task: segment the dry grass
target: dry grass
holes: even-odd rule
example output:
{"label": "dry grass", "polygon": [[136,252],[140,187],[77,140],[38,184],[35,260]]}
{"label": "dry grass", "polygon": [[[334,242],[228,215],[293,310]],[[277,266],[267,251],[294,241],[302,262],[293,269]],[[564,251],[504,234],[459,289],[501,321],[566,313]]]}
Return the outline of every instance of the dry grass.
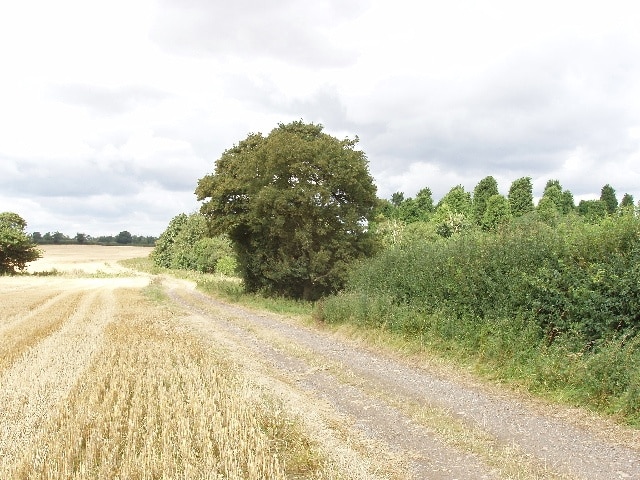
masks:
{"label": "dry grass", "polygon": [[6,369],[28,349],[61,327],[64,322],[71,316],[81,296],[81,292],[72,294],[44,295],[42,299],[28,305],[29,313],[25,315],[15,314],[7,318],[3,318],[0,324],[0,336],[3,340],[0,344],[0,375]]}
{"label": "dry grass", "polygon": [[30,265],[31,272],[55,269],[64,275],[53,277],[18,276],[0,278],[0,479],[74,479],[105,478],[140,479],[259,479],[331,478],[323,474],[321,458],[298,418],[284,409],[283,402],[249,379],[251,375],[226,360],[226,352],[202,340],[184,327],[184,318],[151,298],[154,292],[140,290],[149,280],[116,264],[123,258],[147,255],[151,250],[120,247],[47,246],[44,258]]}
{"label": "dry grass", "polygon": [[124,478],[131,479],[169,478],[210,479],[305,478],[313,476],[319,462],[297,422],[284,413],[277,400],[267,396],[249,382],[217,353],[206,348],[195,336],[180,328],[179,323],[168,310],[153,305],[136,290],[115,290],[114,320],[105,328],[102,347],[97,351],[88,367],[77,380],[65,399],[49,412],[38,430],[11,461],[0,462],[0,477],[22,479]]}

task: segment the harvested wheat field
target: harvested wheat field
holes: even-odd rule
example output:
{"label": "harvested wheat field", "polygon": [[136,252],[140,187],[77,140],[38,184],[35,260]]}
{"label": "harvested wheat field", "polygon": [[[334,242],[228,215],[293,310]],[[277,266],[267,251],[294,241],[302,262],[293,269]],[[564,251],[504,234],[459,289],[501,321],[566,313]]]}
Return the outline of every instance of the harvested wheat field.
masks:
{"label": "harvested wheat field", "polygon": [[145,256],[149,250],[121,247],[60,246],[45,250],[45,257],[29,266],[31,272],[56,271],[57,275],[0,277],[0,479],[545,479],[609,479],[640,478],[640,443],[638,433],[582,412],[537,403],[430,364],[402,359],[293,319],[231,305],[201,294],[188,282],[167,276],[150,276],[118,266],[117,259]]}

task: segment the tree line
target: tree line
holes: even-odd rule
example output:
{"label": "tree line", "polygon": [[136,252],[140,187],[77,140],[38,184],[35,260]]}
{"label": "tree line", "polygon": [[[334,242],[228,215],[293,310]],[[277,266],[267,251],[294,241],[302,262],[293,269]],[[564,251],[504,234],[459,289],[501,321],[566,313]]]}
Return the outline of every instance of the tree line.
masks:
{"label": "tree line", "polygon": [[96,236],[96,237],[83,233],[76,233],[75,237],[70,237],[58,231],[42,233],[37,231],[28,235],[33,243],[42,245],[49,244],[83,244],[106,245],[126,245],[145,246],[154,247],[157,238],[153,236],[145,236],[133,235],[127,231],[122,231],[116,235]]}
{"label": "tree line", "polygon": [[[537,205],[534,205],[533,188],[531,177],[522,177],[512,182],[507,197],[499,193],[497,182],[493,176],[488,176],[479,181],[472,192],[467,192],[461,184],[454,187],[435,205],[433,200],[431,191],[427,186],[419,191],[415,198],[405,198],[404,192],[397,192],[392,195],[390,200],[380,200],[373,225],[388,244],[397,242],[405,228],[414,223],[431,224],[431,232],[443,237],[477,228],[486,231],[495,231],[513,220],[529,214],[535,214],[536,218],[550,225],[557,224],[563,216],[578,215],[588,223],[595,223],[616,212],[635,211],[633,196],[626,192],[619,203],[617,199],[615,189],[609,184],[603,185],[599,199],[581,200],[576,206],[573,194],[568,190],[563,188],[559,180],[555,179],[548,180],[542,196]],[[427,229],[423,228],[422,234],[427,234]],[[407,233],[411,235],[411,227]]]}

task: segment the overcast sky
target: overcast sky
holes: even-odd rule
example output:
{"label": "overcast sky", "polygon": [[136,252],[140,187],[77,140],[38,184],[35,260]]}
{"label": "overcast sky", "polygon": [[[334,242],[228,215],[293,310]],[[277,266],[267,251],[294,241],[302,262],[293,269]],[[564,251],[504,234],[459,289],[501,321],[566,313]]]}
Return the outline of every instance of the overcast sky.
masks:
{"label": "overcast sky", "polygon": [[548,179],[557,179],[579,199],[598,198],[603,184],[610,183],[620,199],[626,191],[640,201],[640,6],[634,1],[537,1],[281,0],[109,0],[0,1],[0,211],[16,211],[28,221],[27,231],[60,231],[73,237],[78,231],[96,236],[127,230],[136,235],[160,235],[174,215],[195,211],[199,206],[193,193],[198,179],[211,171],[222,152],[253,132],[269,133],[278,123],[299,120],[323,124],[327,132],[339,138],[358,136],[383,199],[398,191],[412,197],[422,187],[431,187],[436,201],[457,183],[472,191],[479,180],[493,174],[505,195],[514,179],[530,175],[538,197]]}

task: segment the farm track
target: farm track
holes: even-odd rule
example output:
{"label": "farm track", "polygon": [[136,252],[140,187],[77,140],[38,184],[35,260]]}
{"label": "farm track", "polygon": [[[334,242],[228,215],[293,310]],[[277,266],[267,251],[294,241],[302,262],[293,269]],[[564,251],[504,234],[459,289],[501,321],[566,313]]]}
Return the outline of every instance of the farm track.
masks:
{"label": "farm track", "polygon": [[286,385],[311,403],[326,402],[360,435],[382,445],[387,450],[404,459],[411,478],[476,479],[487,478],[562,479],[615,479],[640,478],[640,447],[634,432],[611,426],[608,432],[568,421],[571,412],[558,407],[556,414],[546,411],[513,396],[493,392],[457,381],[367,350],[353,343],[277,316],[229,305],[174,283],[167,286],[169,296],[194,315],[191,321],[192,327],[213,342],[225,341],[231,350],[239,352],[238,361],[249,358],[258,363],[263,374]]}

